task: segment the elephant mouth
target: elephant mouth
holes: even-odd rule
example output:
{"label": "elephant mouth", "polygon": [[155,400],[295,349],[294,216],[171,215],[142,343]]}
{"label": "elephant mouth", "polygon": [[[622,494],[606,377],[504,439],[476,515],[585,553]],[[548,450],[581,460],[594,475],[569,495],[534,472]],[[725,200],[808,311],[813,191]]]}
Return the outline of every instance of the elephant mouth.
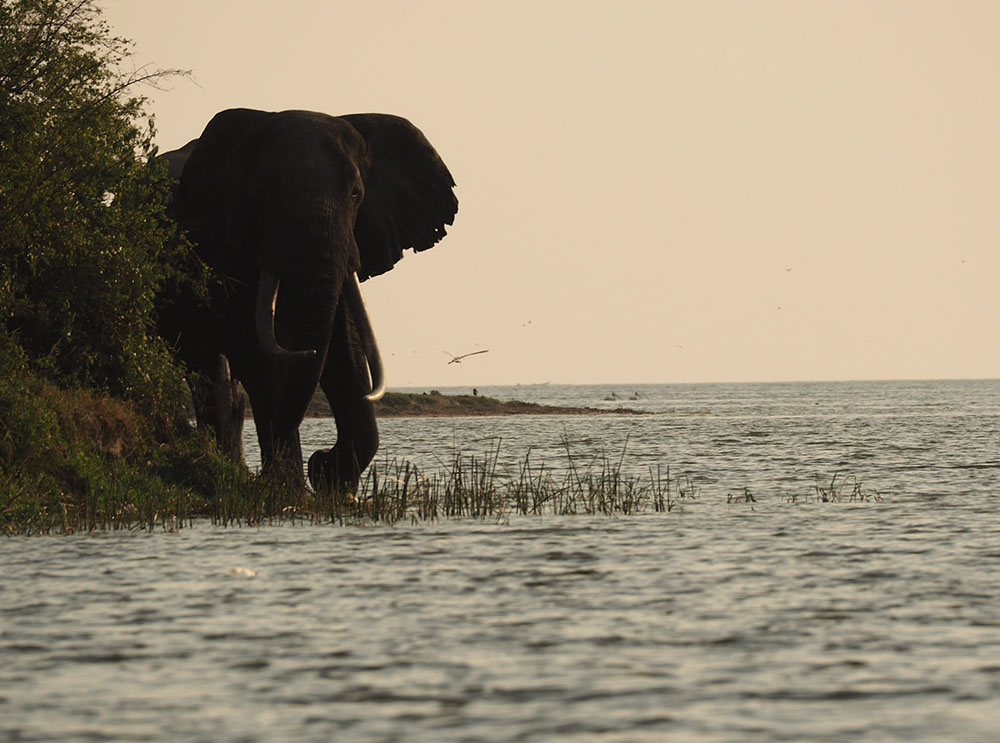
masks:
{"label": "elephant mouth", "polygon": [[[281,281],[267,270],[261,270],[257,291],[255,314],[257,340],[262,350],[273,359],[285,362],[300,362],[315,358],[317,354],[316,349],[294,351],[286,349],[277,341],[274,328],[275,309]],[[375,402],[385,394],[385,375],[380,353],[363,297],[357,273],[353,273],[344,286],[344,299],[354,318],[368,367],[370,393],[364,399]]]}

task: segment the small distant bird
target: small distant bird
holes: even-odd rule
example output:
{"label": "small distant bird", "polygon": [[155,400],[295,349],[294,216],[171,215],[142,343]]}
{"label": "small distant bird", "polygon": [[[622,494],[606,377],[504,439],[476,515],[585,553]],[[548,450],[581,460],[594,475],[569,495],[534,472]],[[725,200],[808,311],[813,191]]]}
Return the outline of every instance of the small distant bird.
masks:
{"label": "small distant bird", "polygon": [[476,355],[485,353],[489,351],[489,349],[484,349],[482,350],[476,351],[456,356],[447,351],[445,352],[452,356],[452,357],[448,364],[457,363],[461,363],[463,359]]}

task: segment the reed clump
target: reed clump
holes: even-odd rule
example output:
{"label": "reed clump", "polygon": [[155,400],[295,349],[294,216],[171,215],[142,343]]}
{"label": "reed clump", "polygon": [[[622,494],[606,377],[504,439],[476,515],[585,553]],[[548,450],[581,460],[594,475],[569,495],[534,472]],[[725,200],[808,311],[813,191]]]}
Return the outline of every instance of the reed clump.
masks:
{"label": "reed clump", "polygon": [[392,459],[377,460],[369,467],[355,493],[322,490],[316,492],[293,488],[260,475],[241,472],[216,488],[219,495],[209,503],[212,523],[225,526],[256,525],[279,523],[342,524],[417,522],[444,519],[506,520],[513,515],[541,516],[579,514],[628,515],[649,512],[670,512],[681,500],[697,498],[697,489],[688,476],[673,477],[668,468],[652,467],[643,475],[624,473],[626,444],[616,458],[602,454],[582,462],[564,441],[566,458],[560,471],[534,459],[531,448],[513,468],[501,464],[501,441],[496,441],[480,456],[457,451],[432,472],[426,473],[410,462]]}
{"label": "reed clump", "polygon": [[[884,501],[883,495],[875,488],[866,487],[860,478],[853,474],[844,474],[836,471],[828,482],[817,475],[812,489],[804,494],[790,493],[781,495],[781,501],[789,503],[871,503]],[[727,504],[751,504],[751,508],[759,500],[749,487],[745,486],[727,494]]]}
{"label": "reed clump", "polygon": [[[258,513],[267,520],[304,520],[311,523],[389,523],[461,518],[503,520],[513,515],[628,515],[649,512],[669,512],[682,500],[696,498],[697,490],[688,476],[672,477],[669,468],[650,467],[646,474],[627,474],[623,468],[627,443],[616,458],[602,454],[584,462],[572,453],[566,441],[566,464],[559,472],[542,462],[535,463],[531,448],[514,468],[501,465],[501,441],[497,441],[480,457],[458,451],[436,471],[425,474],[410,462],[388,459],[374,462],[354,494],[319,492],[290,508],[264,508]],[[257,516],[241,520],[255,522]]]}
{"label": "reed clump", "polygon": [[843,477],[840,473],[835,473],[828,485],[824,485],[817,475],[815,487],[815,499],[821,502],[880,502],[884,499],[877,489],[872,488],[868,489],[864,488],[861,480],[852,474]]}
{"label": "reed clump", "polygon": [[[330,491],[286,493],[260,476],[248,476],[244,482],[234,484],[233,493],[243,489],[245,497],[216,501],[213,522],[224,525],[276,523],[331,523],[348,524],[416,522],[444,519],[506,520],[512,516],[595,515],[617,516],[669,512],[682,503],[696,501],[701,495],[699,483],[687,473],[673,475],[668,467],[650,466],[644,474],[625,471],[626,444],[615,458],[603,453],[582,461],[564,440],[565,460],[560,468],[535,460],[531,448],[514,467],[501,465],[501,446],[499,440],[480,456],[457,451],[434,472],[424,473],[410,462],[387,458],[372,463],[355,494]],[[880,502],[884,499],[877,489],[866,488],[858,477],[836,473],[827,485],[818,479],[813,494],[785,496],[785,502]],[[728,504],[760,502],[747,486],[727,495]]]}

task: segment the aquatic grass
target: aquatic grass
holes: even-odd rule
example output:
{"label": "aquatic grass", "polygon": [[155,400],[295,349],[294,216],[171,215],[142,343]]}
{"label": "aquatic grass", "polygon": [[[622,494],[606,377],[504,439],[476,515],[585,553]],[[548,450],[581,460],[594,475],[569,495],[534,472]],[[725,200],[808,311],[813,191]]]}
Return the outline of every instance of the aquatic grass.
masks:
{"label": "aquatic grass", "polygon": [[460,451],[456,452],[450,466],[445,469],[441,508],[445,517],[465,516],[480,518],[491,516],[504,510],[504,499],[500,495],[497,480],[497,469],[502,440],[497,440],[496,445],[492,447],[480,458],[473,455],[466,456]]}
{"label": "aquatic grass", "polygon": [[377,459],[366,472],[356,493],[325,491],[314,493],[290,493],[272,487],[258,476],[251,476],[234,489],[247,491],[243,498],[229,498],[216,504],[213,522],[224,525],[258,524],[267,522],[350,523],[390,523],[450,519],[507,520],[513,515],[535,516],[584,514],[609,516],[671,511],[679,501],[696,497],[697,489],[688,476],[672,479],[669,468],[650,466],[647,475],[626,474],[624,467],[627,444],[615,458],[602,453],[584,462],[566,446],[566,462],[561,475],[544,462],[535,464],[531,448],[513,468],[501,464],[502,441],[496,440],[480,456],[457,450],[434,471],[426,474],[409,461]]}
{"label": "aquatic grass", "polygon": [[742,493],[735,494],[731,492],[727,494],[727,503],[737,503],[741,502],[746,503],[754,503],[758,501],[747,486],[742,487]]}
{"label": "aquatic grass", "polygon": [[[790,493],[782,496],[782,500],[789,503],[812,502],[826,503],[883,502],[884,498],[878,489],[865,487],[861,479],[853,474],[844,475],[840,472],[835,472],[828,482],[817,475],[811,491],[804,494]],[[755,496],[749,487],[743,486],[736,491],[727,493],[727,504],[747,503],[758,503],[758,496]]]}
{"label": "aquatic grass", "polygon": [[[862,486],[862,482],[853,474],[843,477],[838,473],[834,473],[829,485],[824,487],[821,483],[818,475],[816,479],[815,491],[817,500],[824,502],[866,502],[870,501],[881,502],[883,498],[877,489],[865,490]],[[842,479],[839,483],[838,478]]]}
{"label": "aquatic grass", "polygon": [[316,521],[324,511],[334,512],[336,508],[331,494],[325,491],[315,493],[293,484],[276,472],[253,473],[241,466],[227,467],[217,473],[214,488],[215,495],[210,501],[208,514],[213,524],[224,526],[258,526],[278,522]]}

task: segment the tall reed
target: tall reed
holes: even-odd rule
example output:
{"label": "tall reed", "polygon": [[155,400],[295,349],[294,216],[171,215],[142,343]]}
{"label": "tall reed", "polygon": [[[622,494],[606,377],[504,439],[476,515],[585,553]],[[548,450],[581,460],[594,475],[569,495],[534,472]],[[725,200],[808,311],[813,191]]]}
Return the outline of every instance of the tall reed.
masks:
{"label": "tall reed", "polygon": [[604,453],[582,463],[564,439],[566,459],[561,475],[544,462],[535,463],[531,448],[513,469],[501,465],[501,441],[497,440],[481,457],[457,451],[434,472],[425,474],[409,461],[389,460],[376,461],[369,469],[355,495],[324,493],[316,494],[312,511],[318,520],[344,522],[359,520],[392,523],[406,519],[418,521],[446,518],[505,519],[511,515],[615,514],[626,515],[647,512],[668,512],[682,499],[696,497],[697,491],[688,477],[672,479],[669,468],[649,467],[648,476],[624,473],[627,441],[619,455],[613,458]]}

